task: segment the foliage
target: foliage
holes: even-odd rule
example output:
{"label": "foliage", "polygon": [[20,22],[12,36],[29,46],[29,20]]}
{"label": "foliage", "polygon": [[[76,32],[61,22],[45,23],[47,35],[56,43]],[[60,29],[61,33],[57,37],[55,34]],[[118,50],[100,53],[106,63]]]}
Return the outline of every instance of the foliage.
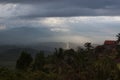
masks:
{"label": "foliage", "polygon": [[45,62],[45,58],[44,53],[45,52],[41,51],[40,52],[36,54],[35,59],[33,66],[33,70],[42,70],[44,66]]}
{"label": "foliage", "polygon": [[120,40],[120,34],[119,32],[116,36],[117,37],[117,41],[119,44]]}
{"label": "foliage", "polygon": [[20,56],[18,60],[17,61],[16,65],[16,69],[22,70],[26,70],[30,65],[32,61],[33,60],[31,55],[24,51],[23,51]]}
{"label": "foliage", "polygon": [[56,51],[52,54],[47,56],[43,55],[46,54],[42,51],[36,54],[35,58],[32,58],[32,56],[26,52],[24,50],[21,54],[16,63],[16,69],[18,70],[10,70],[6,68],[2,67],[0,69],[0,80],[119,80],[120,78],[120,66],[119,68],[120,60],[120,47],[118,46],[111,50],[110,51],[106,50],[104,46],[98,46],[97,48],[93,48],[91,44],[92,43],[85,43],[85,45],[86,49],[79,47],[78,50],[75,51],[74,49],[65,50],[61,48],[57,49],[54,50]]}

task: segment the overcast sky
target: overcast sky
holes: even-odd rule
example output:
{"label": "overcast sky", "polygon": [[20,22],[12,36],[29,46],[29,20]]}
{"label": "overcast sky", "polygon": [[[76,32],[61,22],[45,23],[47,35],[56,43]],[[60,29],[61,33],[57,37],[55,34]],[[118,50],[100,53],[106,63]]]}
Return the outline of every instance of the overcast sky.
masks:
{"label": "overcast sky", "polygon": [[112,40],[116,39],[115,35],[120,32],[120,0],[0,0],[0,44],[9,44],[25,43],[46,42],[70,42],[83,43],[88,42],[97,43],[95,44],[103,43],[104,40],[109,39],[107,40]]}

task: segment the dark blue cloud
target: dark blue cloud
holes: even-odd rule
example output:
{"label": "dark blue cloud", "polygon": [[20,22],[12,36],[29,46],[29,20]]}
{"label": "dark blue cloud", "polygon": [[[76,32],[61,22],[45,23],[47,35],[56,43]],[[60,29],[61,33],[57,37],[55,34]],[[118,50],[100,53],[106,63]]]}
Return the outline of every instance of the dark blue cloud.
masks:
{"label": "dark blue cloud", "polygon": [[[77,16],[79,18],[78,16],[88,16],[89,19],[89,16],[105,16],[103,17],[110,16],[120,16],[120,1],[118,0],[0,0],[0,7],[3,9],[0,9],[0,28],[1,26],[1,25],[5,25],[7,29],[5,30],[0,30],[0,43],[27,43],[43,41],[49,41],[52,39],[53,41],[55,37],[59,39],[55,39],[57,40],[60,39],[61,36],[63,36],[67,39],[68,36],[72,36],[71,37],[76,35],[77,37],[79,36],[91,38],[95,39],[95,37],[101,36],[101,38],[103,38],[98,40],[102,40],[106,37],[109,36],[110,39],[112,35],[119,32],[120,28],[119,27],[119,22],[117,23],[113,21],[106,22],[97,21],[101,23],[97,23],[96,20],[99,18],[94,19],[92,22],[92,24],[90,24],[91,21],[89,20],[81,21],[77,21],[80,23],[77,23],[73,24],[69,22],[64,24],[51,26],[47,24],[47,26],[41,24],[40,21],[45,18],[52,17],[61,17],[61,19],[65,17],[75,17]],[[58,29],[64,29],[69,28],[67,33],[65,32],[59,32],[51,31],[51,28]],[[67,27],[64,28],[64,26],[67,26]],[[65,19],[68,20],[70,19]],[[63,27],[59,27],[62,26],[63,26]]]}
{"label": "dark blue cloud", "polygon": [[[5,3],[3,4],[11,3],[16,4],[20,4],[21,6],[26,5],[30,5],[32,6],[32,10],[30,10],[30,13],[24,13],[24,15],[20,15],[17,17],[22,18],[30,18],[47,17],[62,17],[79,16],[116,16],[120,15],[120,9],[119,11],[120,5],[119,6],[120,2],[119,0],[118,0],[0,0],[1,5],[2,4]],[[22,8],[23,10],[24,12],[24,7]]]}

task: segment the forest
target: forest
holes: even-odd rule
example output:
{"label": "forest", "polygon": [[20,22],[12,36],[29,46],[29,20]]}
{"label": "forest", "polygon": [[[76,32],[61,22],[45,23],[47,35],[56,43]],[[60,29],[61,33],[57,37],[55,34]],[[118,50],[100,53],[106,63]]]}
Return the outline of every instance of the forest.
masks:
{"label": "forest", "polygon": [[54,53],[46,56],[44,52],[45,51],[39,51],[41,52],[37,53],[35,57],[32,57],[28,52],[24,51],[21,52],[21,54],[16,62],[16,65],[14,70],[4,67],[1,66],[0,69],[0,80],[119,80],[120,78],[120,48],[119,44],[120,40],[120,34],[119,32],[117,36],[116,34],[117,40],[113,42],[108,41],[102,45],[99,45],[95,47],[94,48],[90,42],[85,43],[84,46],[85,48],[80,47],[79,46],[77,50],[71,49],[61,49],[63,48],[56,49],[56,47]]}

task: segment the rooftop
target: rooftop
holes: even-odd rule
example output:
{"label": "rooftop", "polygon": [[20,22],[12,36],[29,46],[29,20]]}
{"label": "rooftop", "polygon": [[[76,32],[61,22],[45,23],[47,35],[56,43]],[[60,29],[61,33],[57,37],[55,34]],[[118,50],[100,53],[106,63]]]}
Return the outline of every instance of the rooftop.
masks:
{"label": "rooftop", "polygon": [[104,45],[116,45],[117,43],[117,41],[113,40],[105,40]]}

